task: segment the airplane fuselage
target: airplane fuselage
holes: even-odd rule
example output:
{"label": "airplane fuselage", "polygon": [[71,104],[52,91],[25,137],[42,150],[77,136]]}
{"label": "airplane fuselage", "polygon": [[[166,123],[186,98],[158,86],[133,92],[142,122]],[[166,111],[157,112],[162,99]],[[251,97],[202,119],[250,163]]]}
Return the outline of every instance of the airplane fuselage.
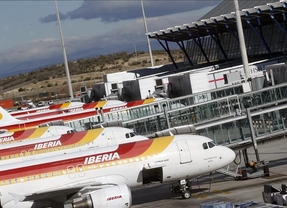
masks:
{"label": "airplane fuselage", "polygon": [[57,136],[48,137],[26,141],[2,145],[0,149],[0,165],[11,163],[19,162],[33,159],[37,159],[45,157],[49,157],[55,155],[62,154],[66,154],[77,151],[81,151],[86,150],[90,148],[95,148],[125,143],[143,140],[147,140],[148,138],[140,135],[136,135],[133,130],[121,127],[109,127],[105,128],[100,128],[78,132],[74,132]]}
{"label": "airplane fuselage", "polygon": [[177,135],[177,139],[171,136],[116,146],[103,148],[97,151],[92,150],[69,154],[57,157],[46,158],[32,162],[27,162],[22,164],[17,168],[16,164],[8,166],[3,166],[0,172],[0,180],[1,202],[4,208],[31,207],[31,203],[24,207],[25,203],[21,202],[15,203],[15,196],[8,193],[16,193],[22,195],[44,192],[50,189],[58,189],[70,187],[80,184],[91,184],[95,183],[102,184],[126,184],[131,188],[144,186],[154,182],[161,183],[173,182],[182,179],[195,177],[199,175],[211,172],[231,163],[235,156],[234,152],[226,147],[220,146],[215,146],[204,149],[203,144],[208,144],[211,140],[207,138],[194,135],[189,136],[194,138],[189,140],[186,136]]}

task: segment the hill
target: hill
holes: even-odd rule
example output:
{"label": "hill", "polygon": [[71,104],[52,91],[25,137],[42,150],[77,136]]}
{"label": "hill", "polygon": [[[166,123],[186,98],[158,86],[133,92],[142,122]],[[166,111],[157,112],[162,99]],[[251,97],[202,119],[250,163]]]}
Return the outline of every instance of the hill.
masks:
{"label": "hill", "polygon": [[[58,98],[62,96],[64,97],[68,97],[68,87],[64,64],[58,64],[49,66],[25,73],[21,73],[16,76],[11,76],[0,79],[0,92],[3,99],[21,100],[21,96],[25,99],[30,99],[36,101],[40,100],[51,99],[51,96]],[[137,69],[149,67],[151,66],[149,52],[138,52],[137,54],[133,53],[129,54],[125,52],[119,52],[117,53],[84,59],[79,59],[68,63],[72,86],[74,94],[78,92],[81,86],[86,86],[90,88],[95,83],[103,82],[103,75],[105,74],[123,71],[127,71]],[[172,63],[167,54],[164,50],[160,50],[156,51],[153,51],[153,59],[155,65],[163,65]],[[180,49],[171,51],[173,56],[177,62],[182,62],[184,57]]]}

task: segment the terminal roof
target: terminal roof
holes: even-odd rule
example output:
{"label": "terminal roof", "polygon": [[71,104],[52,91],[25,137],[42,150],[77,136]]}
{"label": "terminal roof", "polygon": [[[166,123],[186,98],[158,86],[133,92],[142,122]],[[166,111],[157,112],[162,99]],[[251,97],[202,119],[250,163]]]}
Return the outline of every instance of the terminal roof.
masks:
{"label": "terminal roof", "polygon": [[[234,10],[234,4],[233,0],[224,0],[212,10],[202,17],[200,20],[178,26],[172,27],[165,29],[148,33],[149,38],[172,42],[177,42],[184,41],[206,36],[228,32],[230,30],[237,30],[235,12],[229,12]],[[242,24],[243,28],[249,28],[249,24],[258,25],[258,22],[263,25],[273,23],[273,18],[276,18],[279,22],[283,22],[285,16],[281,14],[287,12],[287,0],[249,0],[251,1],[240,0],[239,2],[240,12],[242,20]]]}

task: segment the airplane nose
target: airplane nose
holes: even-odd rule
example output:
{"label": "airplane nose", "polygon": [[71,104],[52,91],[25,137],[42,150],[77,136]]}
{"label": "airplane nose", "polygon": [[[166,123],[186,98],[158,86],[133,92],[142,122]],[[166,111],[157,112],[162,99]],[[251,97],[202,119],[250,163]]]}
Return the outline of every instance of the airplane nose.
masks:
{"label": "airplane nose", "polygon": [[228,164],[234,161],[235,159],[235,152],[231,149],[227,147],[225,147],[229,150],[226,151],[226,159],[228,159],[229,163]]}
{"label": "airplane nose", "polygon": [[235,157],[236,156],[234,151],[231,149],[227,147],[223,147],[224,149],[224,151],[222,151],[223,155],[222,153],[222,158],[225,162],[226,160],[226,163],[227,165],[234,161]]}

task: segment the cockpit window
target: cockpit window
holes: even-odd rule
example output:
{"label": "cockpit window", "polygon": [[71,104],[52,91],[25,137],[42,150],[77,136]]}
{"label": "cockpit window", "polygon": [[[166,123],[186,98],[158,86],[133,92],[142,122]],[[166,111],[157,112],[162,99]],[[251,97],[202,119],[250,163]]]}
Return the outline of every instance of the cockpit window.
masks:
{"label": "cockpit window", "polygon": [[4,129],[0,129],[0,134],[3,134],[8,132],[8,130]]}
{"label": "cockpit window", "polygon": [[211,148],[215,146],[217,146],[212,142],[208,142],[209,149],[210,148]]}
{"label": "cockpit window", "polygon": [[136,136],[136,133],[135,132],[131,132],[130,135],[130,137],[132,137]]}
{"label": "cockpit window", "polygon": [[126,138],[130,138],[130,134],[128,133],[126,133],[125,136]]}
{"label": "cockpit window", "polygon": [[68,129],[67,134],[72,133],[78,132],[75,130],[69,130]]}
{"label": "cockpit window", "polygon": [[202,143],[203,149],[208,149],[208,147],[207,143],[203,143],[203,145]]}

